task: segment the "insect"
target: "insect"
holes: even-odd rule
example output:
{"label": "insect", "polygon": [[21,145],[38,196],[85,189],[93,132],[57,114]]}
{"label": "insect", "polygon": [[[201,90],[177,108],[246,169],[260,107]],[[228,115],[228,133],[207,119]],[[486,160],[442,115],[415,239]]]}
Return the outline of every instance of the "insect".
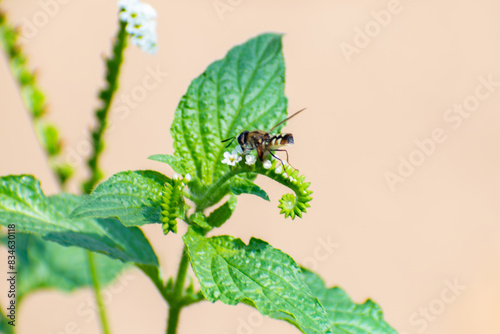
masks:
{"label": "insect", "polygon": [[[293,134],[289,133],[285,133],[273,135],[268,132],[257,130],[251,131],[243,131],[238,136],[229,138],[222,141],[222,142],[226,142],[230,140],[229,144],[225,147],[229,147],[236,138],[240,149],[240,153],[247,154],[255,149],[259,159],[262,163],[268,154],[271,155],[282,163],[284,162],[272,153],[275,151],[282,151],[286,152],[287,158],[287,164],[288,162],[288,152],[280,147],[292,145],[294,142]],[[275,125],[270,131],[271,132],[281,124],[294,117],[306,109],[305,107],[284,120]]]}

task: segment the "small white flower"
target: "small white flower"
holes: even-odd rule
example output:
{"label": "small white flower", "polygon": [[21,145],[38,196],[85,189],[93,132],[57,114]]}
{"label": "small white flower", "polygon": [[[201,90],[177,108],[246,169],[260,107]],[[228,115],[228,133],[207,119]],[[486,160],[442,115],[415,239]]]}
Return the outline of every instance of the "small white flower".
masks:
{"label": "small white flower", "polygon": [[288,178],[288,174],[285,172],[284,174],[283,172],[283,177],[286,178]]}
{"label": "small white flower", "polygon": [[275,172],[277,174],[281,174],[283,171],[282,165],[280,164],[276,167]]}
{"label": "small white flower", "polygon": [[296,181],[291,175],[289,178],[290,183],[291,182],[295,182]]}
{"label": "small white flower", "polygon": [[174,180],[179,180],[181,178],[179,174],[174,173],[173,177],[171,178]]}
{"label": "small white flower", "polygon": [[157,18],[157,13],[155,9],[150,5],[143,2],[141,10],[141,15],[142,13],[143,17],[149,20],[152,20]]}
{"label": "small white flower", "polygon": [[191,175],[188,173],[187,173],[184,178],[187,182],[190,182],[192,179]]}
{"label": "small white flower", "polygon": [[268,169],[272,167],[272,162],[270,160],[266,160],[265,162],[264,160],[263,167],[266,169]]}
{"label": "small white flower", "polygon": [[245,163],[250,166],[254,164],[255,164],[256,160],[256,157],[254,155],[250,154],[245,156]]}
{"label": "small white flower", "polygon": [[237,163],[242,160],[241,156],[235,151],[231,152],[233,153],[225,152],[224,153],[224,158],[221,162],[230,166],[235,166],[236,164]]}
{"label": "small white flower", "polygon": [[132,43],[137,45],[144,51],[150,53],[155,53],[157,48],[156,21],[153,20],[158,16],[155,10],[151,5],[143,3],[138,0],[121,0],[117,2],[121,11],[119,15],[120,20],[126,23],[126,31],[131,37]]}

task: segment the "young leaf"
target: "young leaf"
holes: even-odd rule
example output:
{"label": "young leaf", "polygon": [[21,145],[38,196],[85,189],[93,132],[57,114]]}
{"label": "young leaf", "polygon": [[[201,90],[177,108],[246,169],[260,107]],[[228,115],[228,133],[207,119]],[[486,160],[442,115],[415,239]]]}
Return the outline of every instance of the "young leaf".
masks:
{"label": "young leaf", "polygon": [[[17,271],[19,275],[18,288],[18,300],[19,302],[28,294],[39,289],[47,289],[51,288],[69,292],[79,288],[92,285],[92,281],[88,269],[88,259],[87,252],[83,249],[75,247],[64,247],[55,243],[44,241],[40,238],[36,236],[17,232],[16,237]],[[122,271],[127,266],[122,262],[103,255],[95,254],[94,261],[99,282],[102,287],[112,282]]]}
{"label": "young leaf", "polygon": [[27,175],[9,176],[0,178],[0,224],[6,226],[15,221],[17,232],[33,233],[47,240],[53,241],[65,246],[76,246],[107,255],[125,262],[154,265],[159,265],[156,256],[144,234],[137,228],[124,226],[115,218],[101,219],[88,219],[79,218],[75,219],[67,218],[70,212],[83,201],[83,197],[79,196],[64,194],[46,197],[40,188],[39,181]]}
{"label": "young leaf", "polygon": [[115,174],[98,186],[96,188],[90,196],[71,213],[71,218],[98,218],[117,217],[125,226],[139,226],[152,223],[160,223],[161,219],[161,205],[163,188],[165,183],[171,181],[166,176],[154,171],[127,171]]}
{"label": "young leaf", "polygon": [[331,333],[328,317],[324,309],[318,301],[310,292],[303,279],[300,268],[289,256],[265,242],[252,238],[247,246],[239,239],[229,236],[223,236],[207,238],[190,228],[183,239],[187,247],[193,269],[199,281],[202,291],[206,298],[212,302],[219,300],[231,306],[243,301],[251,303],[263,314],[275,318],[282,318],[281,314],[286,314],[302,331],[315,331],[321,333]]}
{"label": "young leaf", "polygon": [[219,227],[223,224],[230,218],[232,214],[235,209],[237,201],[237,197],[233,195],[229,199],[228,201],[213,211],[211,213],[207,218],[207,222],[210,226],[215,227]]}
{"label": "young leaf", "polygon": [[235,176],[231,182],[230,186],[230,190],[236,195],[245,194],[252,194],[262,198],[263,199],[268,201],[270,200],[266,192],[261,188],[250,180]]}
{"label": "young leaf", "polygon": [[335,333],[356,334],[398,334],[383,318],[383,313],[380,307],[369,299],[362,304],[355,304],[343,290],[337,287],[327,289],[322,279],[316,274],[308,270],[303,270],[304,280],[314,296],[318,298],[328,314],[330,320],[331,326]]}
{"label": "young leaf", "polygon": [[183,160],[182,160],[177,157],[171,155],[165,154],[158,154],[148,157],[148,159],[155,161],[161,162],[170,165],[173,170],[177,173],[184,176],[186,173],[186,171]]}
{"label": "young leaf", "polygon": [[[221,162],[226,145],[221,140],[236,136],[244,130],[268,130],[286,117],[287,100],[284,94],[284,84],[285,70],[282,52],[281,35],[268,33],[260,35],[230,50],[224,59],[212,63],[203,74],[193,80],[186,93],[182,98],[177,108],[171,130],[174,140],[175,156],[186,162],[186,171],[206,185],[216,183],[230,168]],[[280,125],[275,131],[279,131],[283,125]]]}

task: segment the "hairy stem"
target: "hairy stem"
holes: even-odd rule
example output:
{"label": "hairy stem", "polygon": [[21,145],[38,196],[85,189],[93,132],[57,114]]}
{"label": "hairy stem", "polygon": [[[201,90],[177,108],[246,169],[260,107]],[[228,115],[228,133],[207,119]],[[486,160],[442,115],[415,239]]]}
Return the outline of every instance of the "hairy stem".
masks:
{"label": "hairy stem", "polygon": [[175,334],[177,330],[178,323],[181,309],[185,306],[183,302],[183,292],[188,266],[189,268],[189,260],[186,247],[184,247],[178,270],[177,276],[175,282],[172,294],[171,293],[169,312],[167,324],[167,334]]}
{"label": "hairy stem", "polygon": [[92,252],[88,251],[88,258],[89,270],[91,274],[93,288],[101,322],[102,332],[104,334],[110,334],[109,325],[107,319],[105,307],[103,301],[101,294],[99,282],[95,268],[95,265],[93,257],[94,256]]}
{"label": "hairy stem", "polygon": [[90,170],[90,176],[82,185],[85,193],[90,193],[102,178],[102,173],[99,166],[99,157],[104,148],[103,136],[107,125],[107,117],[113,100],[114,94],[118,88],[118,81],[121,65],[123,61],[123,54],[127,44],[127,40],[126,23],[120,21],[119,28],[113,47],[112,55],[106,59],[106,86],[99,92],[99,98],[101,102],[101,106],[95,111],[95,115],[97,123],[91,134],[92,146],[92,152],[86,163]]}

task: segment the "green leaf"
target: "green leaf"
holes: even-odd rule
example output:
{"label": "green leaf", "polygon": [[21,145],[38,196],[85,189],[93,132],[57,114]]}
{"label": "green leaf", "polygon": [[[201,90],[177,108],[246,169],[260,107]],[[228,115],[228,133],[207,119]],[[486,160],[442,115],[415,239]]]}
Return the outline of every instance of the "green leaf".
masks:
{"label": "green leaf", "polygon": [[139,226],[152,223],[160,223],[161,219],[161,210],[162,191],[165,183],[170,181],[166,176],[154,171],[127,171],[115,174],[98,186],[87,200],[77,207],[71,215],[72,218],[83,218],[87,217],[98,218],[117,217],[125,226]]}
{"label": "green leaf", "polygon": [[331,333],[329,322],[326,312],[318,301],[310,292],[303,279],[301,271],[293,259],[281,251],[274,248],[264,241],[252,238],[247,246],[239,239],[229,236],[206,238],[191,228],[183,238],[188,250],[192,267],[199,281],[202,291],[206,298],[212,302],[219,300],[226,304],[233,305],[243,301],[254,305],[263,314],[275,318],[282,319],[284,314],[304,331],[314,331],[322,333]]}
{"label": "green leaf", "polygon": [[160,162],[165,163],[171,166],[174,171],[179,174],[184,176],[186,174],[186,170],[183,161],[177,157],[171,155],[165,154],[157,154],[149,157],[147,158],[151,160]]}
{"label": "green leaf", "polygon": [[[83,249],[75,247],[64,247],[55,243],[44,241],[39,237],[22,233],[16,233],[17,270],[19,275],[18,286],[18,300],[20,300],[28,294],[39,289],[56,289],[67,292],[71,292],[79,288],[92,285],[92,280],[88,268],[88,257],[87,252]],[[102,287],[112,282],[122,271],[126,266],[122,261],[112,259],[104,255],[95,254],[94,257],[94,263],[96,267],[97,277]]]}
{"label": "green leaf", "polygon": [[148,241],[140,229],[133,227],[125,227],[115,218],[101,219],[85,219],[81,218],[73,219],[68,218],[70,212],[83,201],[84,197],[64,194],[47,197],[43,194],[38,181],[31,176],[30,175],[0,177],[0,224],[6,226],[15,221],[17,232],[28,233],[33,233],[47,240],[53,241],[65,246],[77,246],[92,251],[102,253],[125,262],[154,265],[158,265],[157,258]]}
{"label": "green leaf", "polygon": [[303,270],[304,280],[311,291],[319,300],[328,314],[334,333],[357,334],[398,334],[383,318],[383,313],[380,307],[369,299],[362,304],[355,304],[343,290],[337,287],[326,288],[323,280],[316,274],[308,270]]}
{"label": "green leaf", "polygon": [[[287,100],[284,94],[285,67],[282,52],[281,35],[269,33],[260,35],[230,50],[226,57],[211,64],[203,74],[193,80],[186,93],[182,98],[176,110],[171,132],[174,139],[175,156],[186,162],[186,172],[205,185],[215,183],[230,171],[230,167],[221,163],[226,144],[220,141],[236,136],[244,130],[269,130],[286,117]],[[279,131],[284,125],[280,125],[275,131]],[[206,193],[211,193],[211,189],[205,189]],[[196,202],[198,198],[192,198]],[[225,188],[226,194],[229,189]]]}
{"label": "green leaf", "polygon": [[229,200],[218,208],[211,212],[207,219],[207,223],[211,226],[215,227],[219,227],[223,225],[231,216],[236,206],[237,201],[237,197],[233,195],[234,196],[230,196]]}
{"label": "green leaf", "polygon": [[266,192],[261,188],[250,180],[235,176],[232,181],[230,185],[230,189],[235,195],[246,194],[252,194],[262,198],[265,200],[270,201],[270,200]]}

